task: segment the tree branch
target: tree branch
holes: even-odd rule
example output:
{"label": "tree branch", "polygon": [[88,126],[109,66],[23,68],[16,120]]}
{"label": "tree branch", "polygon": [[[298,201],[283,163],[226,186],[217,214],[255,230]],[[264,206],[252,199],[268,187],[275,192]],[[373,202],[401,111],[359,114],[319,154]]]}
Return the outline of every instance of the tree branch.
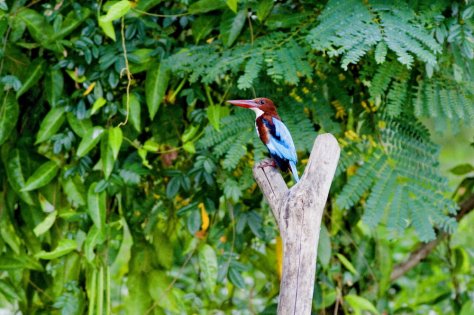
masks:
{"label": "tree branch", "polygon": [[256,180],[271,207],[278,224],[283,243],[283,273],[280,288],[278,315],[297,314],[310,314],[311,310],[316,266],[317,250],[322,216],[339,158],[340,150],[337,140],[331,134],[323,134],[316,138],[306,169],[298,183],[288,190],[281,176],[274,168],[264,166],[265,161],[258,164],[253,169]]}
{"label": "tree branch", "polygon": [[270,206],[273,214],[279,226],[279,209],[280,201],[285,194],[288,193],[288,188],[282,176],[279,172],[275,167],[271,166],[271,159],[266,159],[256,164],[253,168],[253,174],[262,192]]}
{"label": "tree branch", "polygon": [[[392,271],[390,278],[392,282],[393,281],[404,275],[407,272],[414,267],[430,254],[437,245],[449,235],[446,233],[441,233],[435,240],[425,243],[418,247],[415,251],[411,253],[407,260],[395,266]],[[459,221],[466,215],[474,209],[474,195],[472,195],[467,199],[460,205],[460,209],[456,217],[457,221]]]}

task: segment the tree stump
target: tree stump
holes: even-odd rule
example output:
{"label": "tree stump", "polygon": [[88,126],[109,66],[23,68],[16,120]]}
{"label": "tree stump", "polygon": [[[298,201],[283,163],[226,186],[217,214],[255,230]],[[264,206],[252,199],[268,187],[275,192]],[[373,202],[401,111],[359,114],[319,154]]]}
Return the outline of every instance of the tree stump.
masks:
{"label": "tree stump", "polygon": [[278,170],[270,166],[264,166],[268,159],[257,163],[253,169],[254,176],[268,203],[277,222],[283,243],[283,268],[278,307],[278,315],[284,315],[295,314],[299,315],[310,314],[311,310],[316,267],[317,252],[322,216],[339,158],[340,148],[336,139],[330,134],[322,134],[317,137],[313,146],[307,166],[299,182],[289,189]]}

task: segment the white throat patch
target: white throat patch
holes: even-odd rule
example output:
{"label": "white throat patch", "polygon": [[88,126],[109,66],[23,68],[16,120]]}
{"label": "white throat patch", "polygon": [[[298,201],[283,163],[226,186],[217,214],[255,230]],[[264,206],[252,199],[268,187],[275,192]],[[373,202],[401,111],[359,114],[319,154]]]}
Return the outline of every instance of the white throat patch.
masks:
{"label": "white throat patch", "polygon": [[264,114],[264,112],[258,108],[250,108],[251,110],[255,112],[257,118]]}

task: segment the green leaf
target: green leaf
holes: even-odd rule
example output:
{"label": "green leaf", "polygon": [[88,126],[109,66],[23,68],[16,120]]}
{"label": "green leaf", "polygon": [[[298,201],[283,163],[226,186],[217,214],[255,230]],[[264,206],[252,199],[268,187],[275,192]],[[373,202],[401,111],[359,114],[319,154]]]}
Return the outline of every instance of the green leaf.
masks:
{"label": "green leaf", "polygon": [[203,39],[210,34],[216,25],[218,21],[217,17],[215,16],[211,16],[204,15],[197,17],[192,23],[192,34],[194,38],[196,43]]}
{"label": "green leaf", "polygon": [[21,191],[29,191],[37,189],[42,187],[50,183],[56,176],[59,169],[58,164],[54,161],[48,161],[43,164],[29,177]]}
{"label": "green leaf", "polygon": [[25,163],[24,154],[22,155],[19,149],[12,149],[8,155],[8,159],[5,163],[6,163],[6,171],[8,180],[14,191],[19,195],[21,199],[29,205],[34,205],[35,203],[32,196],[30,192],[24,192],[20,190],[25,186],[26,178],[24,167]]}
{"label": "green leaf", "polygon": [[23,301],[22,296],[19,295],[16,291],[15,287],[8,282],[7,283],[7,279],[0,279],[0,294],[6,297],[6,298],[10,303],[14,303],[19,301]]}
{"label": "green leaf", "polygon": [[76,153],[78,157],[82,157],[84,156],[91,150],[95,147],[100,140],[104,131],[103,127],[97,126],[90,129],[87,131],[79,145]]}
{"label": "green leaf", "polygon": [[199,263],[201,274],[201,279],[204,285],[207,292],[212,295],[215,290],[217,281],[218,272],[218,268],[217,257],[215,252],[213,248],[208,244],[204,244],[200,250],[198,255],[199,259]]}
{"label": "green leaf", "polygon": [[77,243],[75,240],[67,239],[61,239],[58,245],[54,250],[50,252],[42,251],[34,255],[35,257],[40,259],[51,260],[65,255],[77,249]]}
{"label": "green leaf", "polygon": [[38,198],[40,205],[41,209],[46,213],[50,213],[54,211],[55,210],[55,206],[51,203],[40,193],[38,193]]}
{"label": "green leaf", "polygon": [[146,102],[148,107],[150,119],[153,120],[165,95],[167,89],[170,76],[170,73],[167,65],[162,62],[159,64],[154,66],[152,65],[146,76],[145,86]]}
{"label": "green leaf", "polygon": [[246,289],[245,281],[239,271],[234,268],[230,268],[229,271],[228,276],[230,281],[236,286],[241,289]]}
{"label": "green leaf", "polygon": [[344,256],[342,254],[336,253],[336,255],[340,261],[349,271],[355,275],[359,274],[357,272],[357,271],[349,260]]}
{"label": "green leaf", "polygon": [[461,164],[454,167],[448,171],[456,175],[465,175],[473,171],[474,171],[474,166],[468,163],[464,163],[466,164]]}
{"label": "green leaf", "polygon": [[16,96],[17,99],[26,92],[38,82],[41,77],[42,77],[46,67],[46,61],[43,59],[38,58],[31,63],[26,71],[27,75],[27,79],[22,82],[23,83],[20,89],[17,91]]}
{"label": "green leaf", "polygon": [[51,107],[56,107],[63,93],[64,87],[64,78],[61,70],[56,69],[53,67],[46,73],[44,83],[44,94],[45,92],[47,102],[49,103]]}
{"label": "green leaf", "polygon": [[148,283],[148,291],[150,295],[158,306],[162,307],[164,309],[174,313],[179,313],[179,306],[182,302],[175,294],[179,291],[173,287],[169,288],[171,281],[164,273],[164,271],[153,270],[149,274],[147,279]]}
{"label": "green leaf", "polygon": [[113,25],[113,21],[122,17],[130,11],[131,7],[131,3],[127,0],[123,0],[117,2],[110,6],[105,16],[99,16],[99,25],[107,36],[115,41],[116,40],[115,31]]}
{"label": "green leaf", "polygon": [[101,157],[102,167],[104,174],[104,178],[108,179],[113,170],[114,166],[115,160],[111,146],[109,145],[110,141],[110,137],[102,137],[100,148],[101,152]]}
{"label": "green leaf", "polygon": [[180,186],[180,177],[176,176],[174,177],[172,177],[167,186],[166,191],[167,198],[172,199],[178,193]]}
{"label": "green leaf", "polygon": [[63,190],[65,193],[69,202],[75,207],[82,206],[86,204],[85,190],[84,185],[78,176],[73,177],[69,177],[65,180],[62,181],[63,186]]}
{"label": "green leaf", "polygon": [[113,127],[115,128],[110,128],[108,132],[109,133],[108,142],[109,145],[113,153],[114,160],[115,159],[117,159],[119,152],[123,139],[123,135],[122,131],[120,127]]}
{"label": "green leaf", "polygon": [[49,213],[44,220],[35,227],[33,231],[36,236],[39,236],[43,234],[49,230],[52,227],[56,220],[57,215],[57,211],[52,211],[54,212]]}
{"label": "green leaf", "polygon": [[329,233],[325,225],[321,225],[318,248],[318,258],[321,264],[326,268],[330,265],[329,264],[331,257],[331,244],[330,240]]}
{"label": "green leaf", "polygon": [[93,128],[92,121],[89,119],[79,119],[72,113],[67,113],[66,117],[70,127],[79,137],[84,138],[84,137],[87,133],[87,132]]}
{"label": "green leaf", "polygon": [[474,302],[472,299],[468,299],[463,305],[459,314],[460,315],[470,315],[474,314]]}
{"label": "green leaf", "polygon": [[94,115],[99,109],[105,105],[107,101],[102,97],[101,97],[97,99],[96,100],[93,104],[91,111],[91,115]]}
{"label": "green leaf", "polygon": [[115,20],[120,18],[125,15],[129,12],[132,6],[131,7],[131,2],[126,0],[122,0],[117,2],[116,2],[108,8],[107,13],[105,16],[101,16],[100,19],[104,22],[111,22]]}
{"label": "green leaf", "polygon": [[149,139],[144,143],[143,148],[145,150],[151,152],[155,152],[155,153],[159,151],[160,145],[156,142],[151,139]]}
{"label": "green leaf", "polygon": [[17,17],[21,19],[26,25],[30,33],[32,38],[39,44],[46,48],[50,49],[53,47],[47,46],[54,33],[52,27],[47,22],[44,16],[34,10],[27,8],[21,8],[23,9],[18,11]]}
{"label": "green leaf", "polygon": [[116,41],[116,37],[115,32],[113,25],[113,24],[111,21],[107,22],[102,21],[102,19],[99,19],[99,25],[102,29],[106,36],[107,36],[113,40],[114,41]]}
{"label": "green leaf", "polygon": [[91,184],[88,190],[87,201],[87,205],[88,203],[87,209],[88,213],[92,220],[94,224],[98,229],[103,236],[105,231],[106,211],[106,195],[105,191],[99,192],[101,193],[96,193],[95,190],[97,186],[97,181],[96,183]]}
{"label": "green leaf", "polygon": [[344,300],[353,308],[356,314],[361,314],[361,311],[365,310],[370,312],[374,314],[380,314],[373,304],[368,300],[362,297],[355,295],[349,294],[351,295],[348,295],[344,296]]}
{"label": "green leaf", "polygon": [[[135,129],[136,131],[141,132],[141,105],[139,99],[135,93],[130,93],[129,104],[129,118],[131,123]],[[125,109],[126,107],[126,96],[124,96],[123,99],[123,105]]]}
{"label": "green leaf", "polygon": [[237,6],[238,0],[226,0],[226,3],[229,8],[235,13],[237,13]]}
{"label": "green leaf", "polygon": [[192,142],[187,142],[183,144],[183,149],[187,152],[193,154],[194,154],[196,153],[196,149],[194,143]]}
{"label": "green leaf", "polygon": [[70,11],[66,16],[59,30],[55,31],[50,40],[59,40],[63,38],[71,33],[77,28],[89,17],[92,12],[89,8],[84,6],[79,9],[75,9],[74,11]]}
{"label": "green leaf", "polygon": [[31,257],[24,254],[16,255],[13,256],[4,254],[0,256],[0,270],[9,270],[22,269],[24,268],[34,270],[43,271],[42,265],[38,261]]}
{"label": "green leaf", "polygon": [[94,259],[96,255],[94,250],[98,244],[102,244],[103,242],[103,236],[99,230],[96,226],[93,226],[90,228],[84,243],[84,253],[85,257],[88,262],[93,262]]}
{"label": "green leaf", "polygon": [[192,211],[188,217],[187,220],[186,224],[189,232],[190,232],[191,235],[193,235],[200,230],[202,224],[202,220],[200,212],[196,210],[197,211]]}
{"label": "green leaf", "polygon": [[[20,255],[20,249],[22,245],[22,242],[20,238],[17,234],[15,226],[13,225],[11,221],[8,217],[4,215],[0,225],[0,234],[1,238],[13,251],[16,255]],[[0,203],[0,207],[4,207],[5,206],[1,204],[1,200]]]}
{"label": "green leaf", "polygon": [[375,59],[378,65],[379,64],[384,63],[386,58],[387,50],[387,46],[384,41],[382,41],[378,43],[375,50]]}
{"label": "green leaf", "polygon": [[43,120],[40,125],[39,131],[38,131],[35,144],[38,144],[47,140],[51,138],[61,127],[65,120],[65,107],[53,107],[48,113]]}
{"label": "green leaf", "polygon": [[220,27],[220,31],[222,38],[222,40],[227,47],[231,47],[241,32],[246,20],[247,13],[247,9],[244,9],[235,14],[231,12],[225,13],[222,19]]}
{"label": "green leaf", "polygon": [[215,105],[208,106],[207,113],[208,119],[210,123],[214,128],[216,130],[220,130],[219,125],[221,117],[222,107],[223,106]]}
{"label": "green leaf", "polygon": [[270,13],[274,5],[274,0],[261,0],[258,5],[256,14],[259,21],[262,22],[265,20]]}
{"label": "green leaf", "polygon": [[200,0],[196,2],[189,6],[188,12],[191,14],[205,13],[208,12],[224,8],[226,7],[226,2],[223,0]]}
{"label": "green leaf", "polygon": [[163,232],[156,228],[153,234],[153,243],[155,250],[157,260],[159,264],[163,267],[168,270],[172,268],[174,255],[173,252],[173,244],[167,235]]}
{"label": "green leaf", "polygon": [[[150,278],[148,274],[135,272],[128,274],[127,286],[129,293],[124,303],[125,307],[125,314],[133,314],[135,315],[146,314],[147,312],[153,304],[153,300],[148,292],[148,287]],[[142,3],[144,1],[140,1],[138,4]]]}
{"label": "green leaf", "polygon": [[3,96],[3,99],[0,99],[0,146],[9,138],[10,134],[15,127],[19,116],[19,105],[12,92],[7,91]]}

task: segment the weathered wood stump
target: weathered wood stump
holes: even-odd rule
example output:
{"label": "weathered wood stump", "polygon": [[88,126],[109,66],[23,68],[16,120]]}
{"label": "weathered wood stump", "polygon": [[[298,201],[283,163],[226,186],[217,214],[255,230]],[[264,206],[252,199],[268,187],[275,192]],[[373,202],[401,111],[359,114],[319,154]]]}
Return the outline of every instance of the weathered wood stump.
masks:
{"label": "weathered wood stump", "polygon": [[280,289],[278,311],[279,315],[295,314],[299,315],[311,313],[312,300],[315,277],[318,244],[322,217],[324,209],[340,155],[340,148],[336,139],[330,134],[321,134],[316,139],[307,166],[299,182],[289,189],[278,170],[270,166],[264,166],[267,160],[262,161],[253,167],[253,174],[258,184],[270,206],[279,228],[283,243],[283,271]]}

